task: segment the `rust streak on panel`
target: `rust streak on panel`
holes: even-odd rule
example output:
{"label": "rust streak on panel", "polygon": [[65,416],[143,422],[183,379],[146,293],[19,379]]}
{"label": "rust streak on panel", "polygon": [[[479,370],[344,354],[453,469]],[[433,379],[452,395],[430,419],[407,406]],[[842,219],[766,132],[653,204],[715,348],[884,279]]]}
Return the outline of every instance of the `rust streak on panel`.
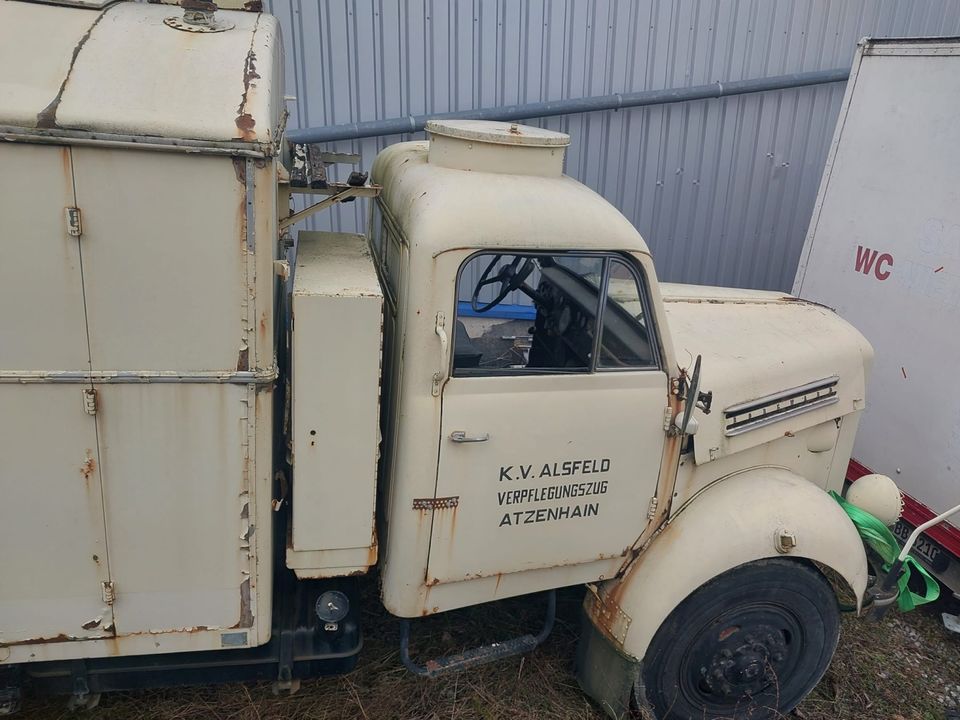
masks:
{"label": "rust streak on panel", "polygon": [[246,185],[245,162],[244,158],[236,157],[231,158],[235,173],[238,183],[245,187]]}
{"label": "rust streak on panel", "polygon": [[[643,552],[656,538],[658,542],[670,542],[670,525],[666,524],[677,477],[683,436],[678,433],[667,433],[664,443],[656,494],[657,506],[655,515],[648,523],[629,551],[616,576],[601,586],[599,595],[593,603],[587,603],[588,614],[598,621],[594,623],[615,641],[619,643],[609,630],[619,611],[623,593],[629,585],[628,577],[643,561]],[[680,413],[682,404],[678,395],[671,391],[668,394],[668,403],[673,417]]]}
{"label": "rust streak on panel", "polygon": [[87,448],[86,453],[87,457],[81,466],[80,471],[85,481],[89,481],[96,470],[96,461],[93,457],[92,450]]}
{"label": "rust streak on panel", "polygon": [[251,34],[251,44],[244,62],[243,79],[243,90],[240,103],[237,109],[237,116],[234,122],[240,132],[239,139],[245,141],[252,141],[256,139],[255,120],[248,111],[247,107],[251,91],[257,87],[254,81],[261,78],[256,69],[256,54],[253,47],[259,22],[259,17]]}
{"label": "rust streak on panel", "polygon": [[72,161],[70,148],[66,146],[63,146],[59,148],[65,181],[68,188],[71,188],[73,184]]}
{"label": "rust streak on panel", "polygon": [[54,636],[34,638],[4,643],[0,643],[0,647],[11,647],[38,644],[47,644],[65,642],[70,642],[83,640],[86,638],[79,638],[61,633]]}

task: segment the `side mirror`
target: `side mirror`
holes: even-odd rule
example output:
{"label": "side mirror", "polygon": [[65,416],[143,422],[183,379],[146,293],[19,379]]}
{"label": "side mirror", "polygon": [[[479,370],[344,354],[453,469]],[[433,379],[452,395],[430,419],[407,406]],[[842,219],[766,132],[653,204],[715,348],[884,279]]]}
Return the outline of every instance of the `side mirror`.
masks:
{"label": "side mirror", "polygon": [[700,382],[700,373],[702,356],[698,355],[695,362],[693,371],[688,380],[684,384],[684,408],[682,416],[678,414],[677,419],[675,423],[680,434],[695,434],[698,428],[698,423],[692,416],[693,410],[696,406],[700,396],[699,388]]}
{"label": "side mirror", "polygon": [[699,428],[699,421],[694,417],[690,417],[687,423],[685,432],[682,427],[682,418],[680,414],[675,417],[674,425],[678,432],[678,434],[682,434],[695,435]]}

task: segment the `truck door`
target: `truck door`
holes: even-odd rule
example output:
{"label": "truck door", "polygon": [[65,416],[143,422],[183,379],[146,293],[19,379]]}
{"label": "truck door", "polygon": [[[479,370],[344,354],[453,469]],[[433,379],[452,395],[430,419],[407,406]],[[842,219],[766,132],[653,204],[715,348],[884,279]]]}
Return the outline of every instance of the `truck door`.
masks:
{"label": "truck door", "polygon": [[0,645],[43,639],[78,639],[113,635],[113,625],[97,434],[89,378],[89,354],[82,285],[81,238],[69,232],[65,209],[75,206],[71,148],[5,143],[0,148],[0,216],[4,224],[3,257],[0,261],[0,513],[0,618]]}
{"label": "truck door", "polygon": [[[477,577],[590,562],[622,555],[644,530],[651,498],[655,495],[664,440],[663,411],[667,404],[668,378],[660,364],[657,342],[641,271],[630,260],[617,256],[578,254],[497,255],[484,253],[469,258],[458,275],[458,311],[453,330],[452,375],[443,388],[439,465],[427,583],[455,582]],[[507,322],[501,318],[525,313],[529,318]],[[515,301],[502,313],[497,308],[506,298]],[[522,292],[527,304],[516,302]]]}

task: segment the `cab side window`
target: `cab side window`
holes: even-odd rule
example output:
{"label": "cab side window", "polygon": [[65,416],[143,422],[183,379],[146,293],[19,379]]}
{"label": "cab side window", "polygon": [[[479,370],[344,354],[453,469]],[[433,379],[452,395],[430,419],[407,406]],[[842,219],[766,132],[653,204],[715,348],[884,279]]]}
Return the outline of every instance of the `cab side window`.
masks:
{"label": "cab side window", "polygon": [[481,253],[469,259],[461,269],[458,285],[458,316],[454,342],[454,375],[590,372],[594,350],[604,258],[570,254],[509,254]]}
{"label": "cab side window", "polygon": [[656,366],[656,359],[650,333],[642,288],[639,276],[623,261],[611,258],[609,266],[602,325],[598,367],[610,369],[617,368],[639,368]]}
{"label": "cab side window", "polygon": [[646,326],[645,297],[637,275],[626,263],[611,256],[580,253],[531,253],[527,254],[479,253],[466,260],[459,273],[457,319],[454,331],[454,376],[506,374],[582,373],[605,368],[641,368],[657,364]]}

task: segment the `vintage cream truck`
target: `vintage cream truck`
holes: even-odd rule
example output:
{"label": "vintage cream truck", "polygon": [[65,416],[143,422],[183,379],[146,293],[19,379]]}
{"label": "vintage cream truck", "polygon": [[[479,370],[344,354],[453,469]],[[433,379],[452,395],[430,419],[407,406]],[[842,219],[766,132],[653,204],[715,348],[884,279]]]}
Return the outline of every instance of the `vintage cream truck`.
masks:
{"label": "vintage cream truck", "polygon": [[[793,707],[821,679],[838,641],[838,591],[862,608],[872,603],[867,557],[857,530],[828,491],[842,489],[873,353],[862,335],[827,308],[780,293],[661,284],[644,239],[613,206],[562,172],[568,136],[531,127],[472,121],[432,122],[427,141],[394,144],[377,157],[370,182],[325,182],[322,165],[338,158],[286,144],[282,46],[277,21],[267,14],[96,0],[40,3],[0,0],[0,619],[0,689],[4,711],[14,710],[23,684],[84,700],[106,690],[260,678],[291,689],[301,677],[349,670],[361,649],[355,579],[378,568],[382,603],[402,624],[401,658],[416,673],[431,676],[531,649],[549,632],[556,587],[586,586],[577,676],[585,691],[614,718],[644,705],[661,718],[772,717]],[[544,630],[424,664],[410,657],[410,640],[420,617],[533,592],[548,595]],[[290,231],[297,221],[336,202],[373,196],[368,236]],[[495,309],[519,292],[529,299],[535,318],[504,348]]]}

